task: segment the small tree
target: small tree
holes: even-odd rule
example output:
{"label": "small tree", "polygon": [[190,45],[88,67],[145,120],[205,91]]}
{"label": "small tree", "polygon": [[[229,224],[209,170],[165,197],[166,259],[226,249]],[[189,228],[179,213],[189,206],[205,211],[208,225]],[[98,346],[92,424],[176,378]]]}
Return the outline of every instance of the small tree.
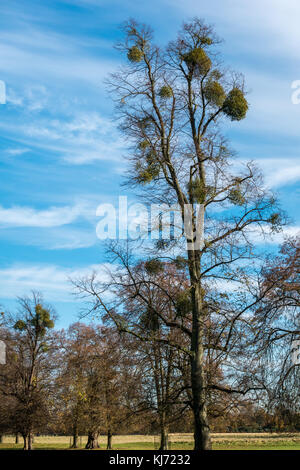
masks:
{"label": "small tree", "polygon": [[284,428],[289,427],[295,429],[299,420],[300,398],[299,394],[300,372],[300,318],[299,314],[300,298],[299,294],[300,290],[299,263],[300,241],[299,236],[286,239],[277,256],[270,256],[264,265],[261,271],[258,296],[261,300],[257,306],[253,320],[255,330],[252,340],[256,350],[256,357],[260,359],[260,366],[257,376],[257,381],[264,384],[265,390],[265,404],[266,408]]}
{"label": "small tree", "polygon": [[[86,393],[86,372],[89,362],[91,351],[90,339],[92,333],[90,328],[80,323],[71,324],[66,333],[63,331],[61,337],[61,343],[62,359],[56,380],[56,385],[58,392],[58,407],[62,412],[62,416],[64,423],[65,431],[71,431],[73,439],[71,447],[77,449],[79,433],[84,432],[86,428],[85,417],[85,410],[87,398]],[[98,432],[99,424],[96,431]]]}
{"label": "small tree", "polygon": [[19,298],[20,309],[16,315],[8,315],[8,322],[13,329],[10,334],[12,338],[9,342],[7,366],[1,375],[1,388],[3,393],[14,399],[14,406],[12,412],[12,418],[16,431],[22,434],[24,441],[24,450],[31,450],[33,434],[49,421],[49,393],[51,389],[51,375],[54,365],[50,358],[53,348],[52,342],[49,332],[54,326],[54,315],[51,308],[43,305],[43,300],[39,294],[33,293],[32,298]]}
{"label": "small tree", "polygon": [[59,393],[60,408],[64,410],[63,415],[67,428],[71,428],[73,436],[72,448],[77,448],[79,432],[87,432],[88,438],[86,449],[99,448],[98,437],[101,432],[105,431],[108,440],[107,447],[111,449],[113,432],[125,416],[125,406],[122,397],[130,383],[127,375],[127,384],[122,378],[129,370],[120,366],[121,359],[119,349],[120,342],[115,331],[103,326],[94,326],[81,323],[74,323],[62,336],[63,348],[63,358],[57,379],[57,385]]}

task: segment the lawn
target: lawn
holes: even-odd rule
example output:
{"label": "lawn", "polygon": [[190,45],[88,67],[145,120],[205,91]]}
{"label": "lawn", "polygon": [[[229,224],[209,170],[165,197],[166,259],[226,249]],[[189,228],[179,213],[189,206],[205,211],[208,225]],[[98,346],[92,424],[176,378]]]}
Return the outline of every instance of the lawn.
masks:
{"label": "lawn", "polygon": [[[300,450],[300,434],[269,434],[265,433],[257,434],[236,433],[234,434],[212,434],[213,450]],[[158,436],[134,435],[114,436],[113,441],[113,450],[157,450],[159,441]],[[70,448],[71,437],[67,436],[35,436],[34,448],[38,450],[66,450]],[[193,440],[191,434],[178,434],[170,434],[170,450],[193,450]],[[0,449],[11,450],[22,449],[22,439],[20,439],[20,443],[16,445],[12,436],[4,436]],[[106,438],[102,436],[99,440],[101,450],[106,448]],[[79,440],[79,448],[83,449],[86,442],[86,436],[82,436]]]}

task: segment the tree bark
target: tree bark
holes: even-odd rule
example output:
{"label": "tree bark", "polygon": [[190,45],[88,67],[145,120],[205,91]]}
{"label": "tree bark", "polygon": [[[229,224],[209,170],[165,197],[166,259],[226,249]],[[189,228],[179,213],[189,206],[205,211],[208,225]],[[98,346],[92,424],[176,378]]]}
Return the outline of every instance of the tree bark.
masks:
{"label": "tree bark", "polygon": [[3,437],[4,436],[0,435],[0,443],[3,443]]}
{"label": "tree bark", "polygon": [[110,429],[108,429],[107,436],[107,450],[111,450],[112,448],[112,433]]}
{"label": "tree bark", "polygon": [[207,415],[206,385],[204,365],[204,350],[203,346],[204,324],[202,301],[202,297],[200,283],[198,283],[192,288],[193,312],[192,343],[191,374],[192,396],[192,403],[194,418],[194,450],[202,451],[203,450],[211,450],[211,443],[210,432]]}
{"label": "tree bark", "polygon": [[32,450],[32,435],[33,434],[29,433],[22,436],[23,438],[24,443],[23,450]]}
{"label": "tree bark", "polygon": [[32,450],[33,437],[31,433],[29,433],[28,436],[28,450]]}
{"label": "tree bark", "polygon": [[88,434],[88,439],[87,443],[85,447],[87,449],[95,449],[100,447],[98,443],[98,432],[96,431],[89,431]]}
{"label": "tree bark", "polygon": [[169,446],[168,432],[167,428],[164,423],[161,424],[161,428],[160,445],[159,450],[168,450]]}
{"label": "tree bark", "polygon": [[17,432],[15,435],[15,443],[18,444],[19,442],[19,435]]}
{"label": "tree bark", "polygon": [[71,446],[71,448],[78,448],[78,433],[76,428],[73,432],[72,439],[73,437],[73,442]]}

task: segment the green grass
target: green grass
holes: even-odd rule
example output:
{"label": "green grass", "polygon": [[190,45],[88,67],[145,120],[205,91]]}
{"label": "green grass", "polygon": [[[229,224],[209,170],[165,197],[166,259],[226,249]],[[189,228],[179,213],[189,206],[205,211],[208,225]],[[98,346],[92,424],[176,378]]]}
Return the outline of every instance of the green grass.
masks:
{"label": "green grass", "polygon": [[[213,434],[213,450],[300,450],[300,434]],[[113,450],[158,450],[158,436],[116,436],[113,440]],[[34,449],[39,450],[70,450],[70,438],[66,436],[39,436],[35,438]],[[192,436],[187,434],[174,434],[171,438],[170,450],[193,450]],[[13,437],[5,436],[4,441],[0,446],[0,450],[22,450],[22,439],[20,439],[20,443],[16,445]],[[101,436],[99,440],[100,444],[100,450],[106,450],[106,440],[105,436]],[[86,437],[82,437],[79,441],[79,449],[84,449],[86,441]]]}

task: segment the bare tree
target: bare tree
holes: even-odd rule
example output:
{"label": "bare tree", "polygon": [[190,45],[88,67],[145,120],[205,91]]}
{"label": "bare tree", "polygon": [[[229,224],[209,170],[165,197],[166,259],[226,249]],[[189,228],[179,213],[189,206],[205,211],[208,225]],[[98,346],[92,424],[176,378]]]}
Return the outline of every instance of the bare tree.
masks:
{"label": "bare tree", "polygon": [[49,403],[49,397],[51,393],[51,381],[54,364],[50,359],[55,348],[49,332],[54,326],[54,314],[50,307],[44,306],[42,297],[38,293],[33,293],[32,298],[19,298],[20,309],[16,314],[7,316],[8,324],[14,329],[9,332],[9,336],[6,366],[1,370],[0,381],[0,388],[2,393],[13,401],[13,407],[11,411],[11,419],[14,424],[14,431],[22,434],[24,442],[24,450],[31,450],[33,433],[41,428],[49,419],[50,414]]}
{"label": "bare tree", "polygon": [[[249,288],[240,301],[237,292],[231,295],[230,305],[220,298],[222,291],[230,290],[233,284],[240,290],[245,285],[246,273],[257,258],[254,247],[255,238],[266,231],[278,229],[283,220],[274,198],[265,188],[258,170],[250,163],[244,166],[239,162],[233,163],[233,154],[221,133],[220,124],[225,117],[237,122],[245,117],[248,108],[242,76],[226,70],[222,65],[217,52],[218,39],[212,28],[199,19],[195,19],[190,23],[184,24],[176,39],[165,48],[160,48],[153,44],[152,30],[131,20],[124,26],[125,40],[117,48],[128,57],[130,65],[122,67],[108,82],[117,104],[117,113],[121,121],[121,129],[131,144],[127,184],[142,189],[139,194],[148,204],[165,204],[168,208],[159,212],[167,213],[175,204],[179,215],[174,226],[175,236],[169,240],[161,239],[152,247],[155,258],[174,258],[174,248],[182,257],[189,280],[188,295],[191,303],[192,317],[189,333],[178,318],[173,318],[173,328],[183,331],[189,338],[190,367],[196,450],[206,450],[211,448],[207,408],[207,379],[205,370],[206,352],[205,326],[212,315],[224,322],[214,336],[220,339],[222,333],[226,338],[211,344],[209,348],[214,354],[227,353],[237,326],[255,303],[254,298],[249,299]],[[109,286],[99,286],[95,289],[85,286],[97,299],[98,304],[119,324],[120,313],[105,304],[103,293]],[[121,264],[126,267],[128,279],[135,283],[128,261],[120,256]],[[159,216],[154,227],[161,227]],[[185,223],[186,231],[182,233],[181,228]]]}
{"label": "bare tree", "polygon": [[258,296],[261,299],[257,306],[253,320],[254,329],[252,339],[253,345],[255,345],[256,356],[260,363],[256,377],[257,381],[265,386],[264,405],[268,412],[279,419],[283,427],[292,426],[292,420],[296,420],[299,413],[300,405],[299,383],[300,379],[300,361],[299,357],[300,343],[299,289],[300,283],[299,272],[299,237],[286,239],[277,256],[270,256],[262,269],[259,285]]}

